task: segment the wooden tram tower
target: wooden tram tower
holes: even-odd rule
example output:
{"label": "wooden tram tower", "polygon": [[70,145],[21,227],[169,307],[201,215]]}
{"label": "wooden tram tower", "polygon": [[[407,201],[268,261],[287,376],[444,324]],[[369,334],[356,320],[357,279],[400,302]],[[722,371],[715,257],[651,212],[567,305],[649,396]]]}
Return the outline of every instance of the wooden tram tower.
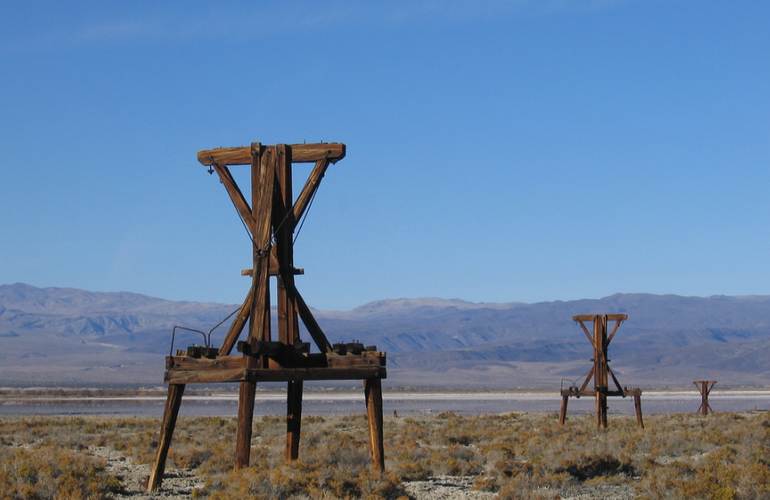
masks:
{"label": "wooden tram tower", "polygon": [[[616,376],[609,366],[608,347],[618,331],[622,323],[628,319],[627,314],[606,314],[604,315],[576,315],[572,319],[578,323],[593,349],[593,364],[580,388],[574,386],[561,390],[562,398],[559,423],[565,425],[568,401],[570,397],[593,396],[595,401],[597,428],[607,428],[607,396],[633,396],[637,422],[640,427],[644,429],[641,407],[641,389],[635,388],[622,387]],[[589,331],[584,323],[588,321],[593,323],[593,332]],[[617,390],[610,390],[609,383],[610,376]],[[615,323],[608,336],[608,326],[611,321]],[[592,378],[594,383],[592,389],[587,389]]]}
{"label": "wooden tram tower", "polygon": [[693,382],[698,389],[700,393],[701,397],[701,404],[696,412],[706,417],[709,413],[713,413],[713,409],[711,407],[709,403],[709,396],[713,388],[717,381],[713,380],[698,380]]}
{"label": "wooden tram tower", "polygon": [[[166,359],[165,380],[168,384],[168,396],[164,412],[156,458],[149,477],[148,490],[155,490],[161,483],[166,459],[185,387],[189,383],[236,382],[240,384],[235,459],[235,468],[248,467],[256,384],[261,381],[283,381],[288,383],[287,412],[286,459],[290,462],[298,457],[304,380],[363,380],[368,420],[369,444],[373,466],[378,471],[384,470],[383,429],[381,379],[386,377],[386,356],[373,346],[365,347],[360,344],[330,344],[295,285],[295,276],[305,272],[293,266],[293,245],[296,226],[306,212],[328,167],[345,156],[345,144],[329,143],[266,146],[255,142],[249,147],[222,148],[200,151],[197,160],[218,175],[248,232],[252,245],[253,267],[241,273],[252,277],[250,289],[220,347],[213,349],[207,339],[205,346],[172,353]],[[247,201],[228,168],[234,165],[251,165],[251,205]],[[292,164],[305,162],[314,166],[303,188],[295,200],[292,194]],[[278,341],[271,339],[270,277],[275,277],[277,284],[277,302]],[[298,318],[302,321],[320,352],[311,354],[309,343],[301,342]],[[230,355],[248,321],[247,339],[236,344],[241,355]]]}

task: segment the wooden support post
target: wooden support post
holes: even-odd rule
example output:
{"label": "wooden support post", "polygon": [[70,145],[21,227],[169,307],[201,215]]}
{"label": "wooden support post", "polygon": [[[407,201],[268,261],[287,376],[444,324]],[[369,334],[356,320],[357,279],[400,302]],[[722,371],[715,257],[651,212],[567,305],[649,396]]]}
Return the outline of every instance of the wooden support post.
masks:
{"label": "wooden support post", "polygon": [[569,397],[570,396],[566,394],[562,394],[562,399],[560,411],[559,420],[560,425],[564,425],[566,422],[567,409]]}
{"label": "wooden support post", "polygon": [[641,404],[641,393],[637,389],[633,395],[635,411],[637,423],[641,429],[644,429],[644,425],[643,420]]}
{"label": "wooden support post", "polygon": [[369,445],[372,461],[372,467],[375,472],[382,473],[384,469],[383,411],[382,402],[381,379],[377,378],[371,378],[364,381],[366,405],[368,422],[369,436]]}
{"label": "wooden support post", "polygon": [[287,399],[287,415],[286,456],[286,461],[289,462],[298,459],[299,446],[301,429],[302,398],[303,394],[303,381],[298,380],[288,382]]}
{"label": "wooden support post", "polygon": [[240,382],[237,433],[236,440],[235,463],[235,469],[245,468],[249,466],[254,404],[255,397],[256,383],[248,381]]}
{"label": "wooden support post", "polygon": [[594,372],[597,427],[601,429],[607,429],[607,392],[608,388],[607,363],[607,316],[598,315],[594,317],[594,334],[593,338],[594,350]]}
{"label": "wooden support post", "polygon": [[185,384],[170,384],[168,388],[168,394],[162,422],[159,442],[154,465],[151,471],[147,486],[148,493],[158,489],[162,481],[165,465],[183,394],[185,388]]}

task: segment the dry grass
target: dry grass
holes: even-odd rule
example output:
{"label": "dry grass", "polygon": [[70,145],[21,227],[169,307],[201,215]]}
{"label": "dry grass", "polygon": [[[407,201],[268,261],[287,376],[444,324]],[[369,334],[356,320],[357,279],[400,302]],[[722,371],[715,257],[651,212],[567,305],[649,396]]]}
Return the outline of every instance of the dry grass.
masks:
{"label": "dry grass", "polygon": [[[474,488],[498,493],[503,498],[553,498],[580,493],[602,497],[607,493],[646,498],[770,498],[770,414],[716,414],[705,418],[692,415],[655,416],[646,418],[647,430],[638,430],[632,418],[612,417],[608,432],[596,432],[589,417],[572,418],[564,428],[558,426],[554,415],[511,414],[464,417],[448,413],[442,415],[386,419],[386,476],[381,479],[370,474],[365,417],[305,417],[299,462],[287,466],[283,462],[285,423],[277,417],[256,418],[252,446],[252,468],[232,473],[235,421],[230,418],[180,418],[169,459],[169,466],[194,469],[207,483],[195,496],[215,498],[255,497],[394,498],[405,495],[404,482],[446,475],[474,477]],[[88,456],[88,446],[109,446],[141,463],[149,463],[153,456],[159,422],[152,419],[39,417],[0,419],[0,496],[12,498],[53,498],[56,492],[66,492],[62,498],[98,498],[120,489],[120,482],[106,474],[103,463]]]}

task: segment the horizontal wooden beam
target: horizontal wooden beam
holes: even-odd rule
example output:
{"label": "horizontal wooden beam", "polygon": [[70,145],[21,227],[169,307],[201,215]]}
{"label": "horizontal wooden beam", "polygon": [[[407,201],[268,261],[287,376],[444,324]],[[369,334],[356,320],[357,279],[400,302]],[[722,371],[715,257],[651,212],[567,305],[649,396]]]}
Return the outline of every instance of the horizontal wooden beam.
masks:
{"label": "horizontal wooden beam", "polygon": [[[326,158],[332,163],[344,158],[346,151],[346,145],[341,143],[316,143],[314,144],[302,144],[286,145],[291,151],[291,163],[302,163],[315,162]],[[236,147],[218,148],[199,151],[197,155],[198,161],[205,166],[210,166],[215,163],[221,165],[250,165],[252,160],[250,146]]]}
{"label": "horizontal wooden beam", "polygon": [[170,356],[166,358],[166,366],[165,381],[170,384],[209,383],[218,383],[244,381],[337,380],[356,380],[370,378],[386,378],[385,354],[380,352],[366,352],[360,355],[343,355],[316,353],[308,355],[307,363],[299,361],[297,366],[281,366],[275,359],[269,359],[268,368],[246,368],[246,358],[242,356],[223,356],[213,359],[178,356]]}
{"label": "horizontal wooden beam", "polygon": [[333,368],[329,367],[317,368],[292,368],[270,369],[253,369],[247,370],[247,379],[254,382],[271,381],[312,380],[363,380],[371,378],[386,378],[386,368],[379,366],[367,366],[363,367],[353,367]]}
{"label": "horizontal wooden beam", "polygon": [[[609,397],[624,397],[628,396],[641,395],[642,391],[638,388],[624,388],[624,391],[609,391],[609,390],[602,392]],[[595,396],[597,391],[590,389],[579,391],[580,390],[561,389],[561,396],[582,397],[584,396],[591,397]]]}
{"label": "horizontal wooden beam", "polygon": [[[593,315],[595,314],[582,314],[580,315],[576,315],[571,318],[575,321],[593,321],[595,316],[606,316],[602,314]],[[628,314],[606,314],[608,320],[615,321],[624,321],[628,319]]]}
{"label": "horizontal wooden beam", "polygon": [[[279,269],[271,263],[271,265],[268,273],[272,276],[276,276],[280,275]],[[241,269],[241,276],[253,276],[253,268]],[[290,272],[294,275],[304,275],[304,268],[295,268],[293,267]]]}

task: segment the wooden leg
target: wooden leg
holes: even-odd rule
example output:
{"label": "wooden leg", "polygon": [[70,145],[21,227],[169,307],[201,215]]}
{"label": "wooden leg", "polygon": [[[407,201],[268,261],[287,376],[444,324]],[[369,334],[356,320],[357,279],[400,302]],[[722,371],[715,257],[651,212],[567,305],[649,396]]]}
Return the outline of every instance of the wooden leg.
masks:
{"label": "wooden leg", "polygon": [[597,392],[595,396],[595,403],[596,421],[597,429],[607,429],[607,399],[605,395],[601,393]]}
{"label": "wooden leg", "polygon": [[561,404],[559,420],[560,425],[564,425],[566,421],[567,408],[568,404],[569,396],[567,395],[563,395]]}
{"label": "wooden leg", "polygon": [[637,422],[640,428],[644,429],[641,405],[641,394],[634,394],[634,403]]}
{"label": "wooden leg", "polygon": [[364,381],[366,405],[367,411],[369,435],[369,444],[372,461],[372,469],[380,473],[384,471],[384,454],[383,431],[383,411],[382,402],[381,379],[377,378],[371,378]]}
{"label": "wooden leg", "polygon": [[601,428],[606,429],[607,427],[607,416],[608,410],[607,401],[607,397],[605,394],[601,394],[600,397],[601,414],[601,418],[600,425],[601,423]]}
{"label": "wooden leg", "polygon": [[161,484],[167,457],[181,402],[185,386],[184,384],[170,384],[168,388],[168,395],[164,410],[159,442],[154,465],[151,471],[147,486],[148,493],[156,490]]}
{"label": "wooden leg", "polygon": [[236,439],[235,465],[235,469],[249,467],[250,449],[252,430],[253,414],[256,386],[256,382],[240,381],[237,434]]}
{"label": "wooden leg", "polygon": [[297,459],[298,457],[301,427],[302,397],[303,393],[303,381],[289,381],[287,393],[287,415],[286,456],[286,461],[289,462]]}

